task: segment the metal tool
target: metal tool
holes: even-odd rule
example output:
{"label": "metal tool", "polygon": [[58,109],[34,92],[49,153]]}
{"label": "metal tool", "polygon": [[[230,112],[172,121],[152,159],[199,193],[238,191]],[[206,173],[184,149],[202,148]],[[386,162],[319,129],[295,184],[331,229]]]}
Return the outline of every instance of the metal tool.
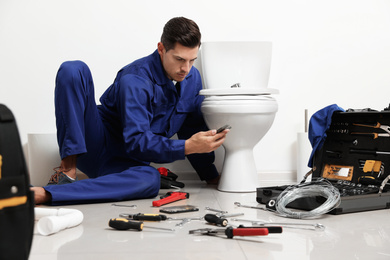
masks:
{"label": "metal tool", "polygon": [[135,209],[136,207],[137,209],[137,205],[131,205],[121,204],[117,204],[113,203],[112,205],[111,203],[111,206],[122,207],[130,207]]}
{"label": "metal tool", "polygon": [[235,236],[265,236],[269,234],[269,232],[267,228],[251,228],[241,227],[237,228],[229,227],[225,229],[216,229],[206,228],[194,230],[190,230],[188,234],[210,235],[210,236],[225,235],[229,238],[233,238]]}
{"label": "metal tool", "polygon": [[175,231],[175,229],[173,229],[157,227],[144,226],[143,222],[135,221],[131,221],[125,218],[113,218],[109,220],[109,226],[115,229],[120,230],[128,230],[132,229],[136,230],[141,231],[145,228],[160,230],[171,231]]}
{"label": "metal tool", "polygon": [[373,139],[375,139],[379,137],[390,137],[390,127],[387,125],[381,125],[378,121],[375,125],[371,125],[359,124],[354,123],[353,125],[358,126],[365,127],[369,127],[374,128],[381,129],[387,133],[381,133],[373,132],[369,133],[361,132],[353,132],[350,134],[355,135],[366,135],[373,136]]}
{"label": "metal tool", "polygon": [[390,126],[386,125],[381,125],[378,121],[375,125],[371,125],[361,124],[353,123],[353,125],[358,126],[366,127],[377,128],[381,129],[386,132],[387,132],[388,135],[390,135]]}
{"label": "metal tool", "polygon": [[[319,223],[314,224],[304,223],[285,223],[279,222],[281,223],[269,222],[256,220],[236,219],[232,219],[232,221],[245,222],[249,222],[253,225],[263,226],[265,227],[270,226],[279,225],[286,228],[294,228],[299,229],[312,230],[321,231],[325,230],[325,226]],[[304,228],[307,227],[309,228]]]}
{"label": "metal tool", "polygon": [[244,213],[229,213],[227,214],[217,214],[219,217],[224,218],[235,217],[244,215]]}
{"label": "metal tool", "polygon": [[361,132],[352,132],[351,135],[356,135],[371,136],[374,138],[372,139],[377,139],[379,137],[390,137],[390,134],[386,133],[377,133],[373,132],[369,133]]}
{"label": "metal tool", "polygon": [[205,209],[211,211],[216,212],[221,214],[225,214],[229,212],[215,209],[209,207],[205,207]]}
{"label": "metal tool", "polygon": [[390,155],[390,152],[386,151],[367,150],[354,149],[350,149],[349,152],[352,153],[365,154],[382,155]]}
{"label": "metal tool", "polygon": [[258,207],[254,206],[244,205],[238,202],[234,202],[234,206],[235,205],[239,207],[242,207],[255,209],[268,210],[264,207]]}
{"label": "metal tool", "polygon": [[202,217],[194,217],[190,218],[167,218],[167,220],[173,220],[173,221],[177,220],[181,220],[181,222],[175,225],[179,227],[180,227],[187,223],[188,223],[193,220],[201,220],[204,218]]}
{"label": "metal tool", "polygon": [[215,209],[209,207],[205,207],[206,210],[213,211],[217,213],[216,215],[221,218],[235,217],[238,216],[244,215],[244,213],[228,213],[228,211],[226,211]]}

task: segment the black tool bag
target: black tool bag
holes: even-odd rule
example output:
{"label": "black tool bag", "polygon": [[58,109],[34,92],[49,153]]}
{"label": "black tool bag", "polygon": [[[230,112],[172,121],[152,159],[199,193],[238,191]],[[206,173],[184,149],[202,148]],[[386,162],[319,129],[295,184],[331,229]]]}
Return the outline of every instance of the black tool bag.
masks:
{"label": "black tool bag", "polygon": [[29,178],[17,126],[12,112],[4,105],[0,104],[0,204],[0,259],[9,260],[28,259],[32,242],[34,223],[34,201],[33,192],[30,191]]}
{"label": "black tool bag", "polygon": [[[326,138],[322,146],[315,153],[313,159],[312,178],[324,178],[331,182],[339,190],[341,197],[341,204],[329,213],[334,214],[340,214],[390,208],[390,183],[389,179],[390,169],[390,113],[388,109],[381,111],[366,110],[349,110],[345,112],[333,112],[331,123],[326,133]],[[273,187],[257,188],[257,202],[266,204],[278,197],[288,186],[277,186]],[[298,209],[311,210],[321,205],[325,199],[321,197],[300,198],[287,206]]]}

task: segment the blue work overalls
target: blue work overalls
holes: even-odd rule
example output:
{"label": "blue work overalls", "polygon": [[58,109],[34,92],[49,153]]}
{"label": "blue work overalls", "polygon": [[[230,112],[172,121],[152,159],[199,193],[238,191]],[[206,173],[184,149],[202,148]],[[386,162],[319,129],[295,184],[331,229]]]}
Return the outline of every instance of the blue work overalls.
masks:
{"label": "blue work overalls", "polygon": [[[199,107],[204,97],[197,95],[202,87],[200,73],[193,67],[185,80],[181,82],[179,94],[172,81],[166,77],[157,50],[152,54],[133,62],[120,70],[114,82],[100,98],[101,105],[96,105],[93,82],[90,70],[85,63],[78,61],[64,62],[59,69],[56,79],[55,97],[57,136],[61,158],[77,154],[77,167],[90,178],[69,184],[45,186],[45,190],[52,194],[52,205],[114,201],[156,197],[160,187],[160,175],[156,169],[150,166],[150,162],[166,163],[184,159],[184,142],[196,132],[207,130]],[[188,159],[202,180],[212,179],[218,176],[214,163],[214,153],[189,155]],[[179,140],[170,139],[177,132]]]}

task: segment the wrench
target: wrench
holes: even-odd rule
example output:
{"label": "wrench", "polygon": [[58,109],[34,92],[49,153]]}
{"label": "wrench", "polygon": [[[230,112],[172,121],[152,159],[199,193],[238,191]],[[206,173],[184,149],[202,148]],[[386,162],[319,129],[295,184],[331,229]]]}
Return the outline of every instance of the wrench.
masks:
{"label": "wrench", "polygon": [[215,209],[209,207],[205,207],[206,210],[212,211],[216,212],[220,214],[225,214],[229,212]]}
{"label": "wrench", "polygon": [[[268,226],[271,225],[279,225],[284,226],[287,228],[294,228],[299,229],[312,230],[321,231],[325,230],[325,226],[319,223],[314,224],[304,223],[285,223],[279,222],[281,223],[270,222],[253,220],[239,219],[232,219],[232,221],[251,222],[252,225]],[[308,228],[303,228],[305,227],[310,227]]]}
{"label": "wrench", "polygon": [[258,207],[246,205],[244,205],[238,202],[234,202],[234,206],[235,205],[239,207],[242,207],[255,209],[268,210],[264,207]]}
{"label": "wrench", "polygon": [[191,218],[167,218],[167,220],[181,220],[181,222],[175,225],[181,227],[185,224],[190,222],[192,220],[201,220],[204,218],[202,217],[195,217]]}
{"label": "wrench", "polygon": [[114,203],[110,205],[113,207],[130,207],[136,209],[137,207],[137,205],[132,205],[122,204],[118,204]]}

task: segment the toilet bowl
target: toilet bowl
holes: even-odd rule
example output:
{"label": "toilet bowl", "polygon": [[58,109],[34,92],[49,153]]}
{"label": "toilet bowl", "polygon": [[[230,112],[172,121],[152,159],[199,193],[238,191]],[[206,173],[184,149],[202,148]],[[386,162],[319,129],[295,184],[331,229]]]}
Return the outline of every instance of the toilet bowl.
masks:
{"label": "toilet bowl", "polygon": [[258,175],[253,150],[268,131],[272,125],[278,108],[277,101],[272,95],[279,91],[267,87],[270,68],[272,46],[271,42],[204,42],[201,51],[202,73],[204,87],[199,94],[205,96],[201,109],[206,123],[210,129],[217,129],[226,124],[232,127],[223,145],[225,149],[225,156],[218,190],[229,192],[255,192],[259,184]]}

